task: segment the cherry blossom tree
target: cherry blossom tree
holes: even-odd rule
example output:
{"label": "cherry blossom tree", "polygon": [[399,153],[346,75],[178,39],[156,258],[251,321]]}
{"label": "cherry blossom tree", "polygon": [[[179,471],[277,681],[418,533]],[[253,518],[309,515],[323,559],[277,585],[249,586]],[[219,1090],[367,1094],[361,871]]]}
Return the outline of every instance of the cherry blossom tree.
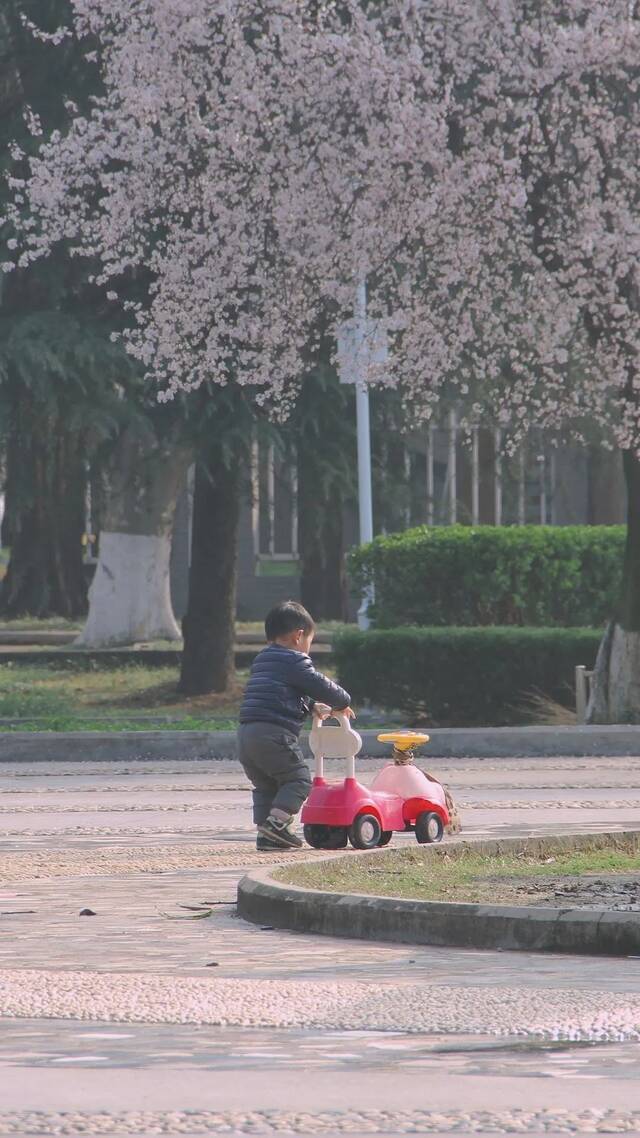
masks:
{"label": "cherry blossom tree", "polygon": [[[637,364],[640,339],[638,256],[640,249],[640,7],[632,0],[534,0],[525,4],[490,0],[470,12],[476,30],[468,26],[463,68],[458,68],[457,83],[470,84],[474,94],[460,106],[459,127],[479,144],[487,133],[511,156],[524,191],[523,223],[531,246],[519,269],[524,275],[543,267],[558,303],[558,321],[567,328],[566,342],[550,334],[548,312],[543,321],[545,345],[535,367],[522,366],[519,335],[505,355],[506,404],[498,413],[508,426],[521,414],[545,427],[586,437],[595,422],[604,432],[605,442],[622,450],[628,497],[628,529],[622,593],[618,610],[605,634],[598,657],[589,715],[593,722],[636,722],[640,716],[640,381]],[[531,330],[520,321],[519,332],[529,338]]]}
{"label": "cherry blossom tree", "polygon": [[[98,279],[118,304],[121,281],[134,273],[149,281],[144,300],[124,302],[131,320],[124,340],[157,380],[162,398],[209,380],[252,384],[258,399],[286,412],[308,362],[308,344],[328,305],[335,325],[352,307],[355,281],[367,278],[371,314],[383,322],[396,343],[395,377],[433,395],[467,352],[470,366],[478,356],[478,323],[498,334],[504,319],[495,312],[495,299],[505,281],[504,304],[512,291],[511,266],[490,281],[485,269],[510,241],[509,220],[518,213],[520,188],[496,147],[484,146],[484,162],[450,146],[454,93],[443,32],[448,3],[418,4],[258,0],[73,0],[76,33],[91,45],[107,91],[88,116],[78,114],[68,133],[44,143],[26,184],[14,180],[18,203],[12,220],[23,229],[19,263],[30,263],[61,240],[102,264]],[[19,215],[24,196],[31,211],[26,223]]]}
{"label": "cherry blossom tree", "polygon": [[[89,463],[95,470],[114,411],[116,379],[121,383],[135,367],[118,346],[109,342],[110,324],[108,307],[98,290],[86,288],[84,265],[71,263],[61,248],[47,261],[0,281],[0,426],[5,504],[2,535],[10,549],[10,561],[0,597],[1,615],[10,619],[28,614],[76,619],[86,611],[87,587],[82,541],[86,526],[85,498]],[[36,41],[19,19],[25,11],[53,29],[70,13],[63,0],[5,0],[0,7],[0,170],[6,171],[10,140],[18,138],[25,147],[37,148],[22,117],[25,104],[41,112],[43,132],[64,125],[63,91],[84,94],[87,67],[77,46],[69,42],[56,51]],[[0,213],[10,191],[1,178]]]}
{"label": "cherry blossom tree", "polygon": [[[19,265],[30,265],[62,243],[98,266],[95,276],[124,322],[125,345],[146,367],[162,398],[206,382],[249,385],[274,414],[287,415],[302,376],[309,368],[316,331],[329,313],[332,327],[350,311],[357,280],[367,278],[370,310],[396,341],[395,377],[419,390],[421,404],[437,399],[438,389],[464,351],[473,359],[477,353],[475,324],[487,328],[497,323],[493,294],[482,286],[483,270],[506,238],[506,216],[518,204],[509,202],[510,172],[501,181],[494,161],[474,170],[473,194],[468,194],[468,158],[449,145],[452,93],[441,35],[417,28],[410,4],[378,5],[240,0],[73,0],[74,26],[49,37],[62,43],[68,34],[85,41],[88,58],[95,58],[106,94],[93,100],[91,113],[75,113],[70,129],[44,140],[27,178],[13,178],[14,205],[8,216],[18,233],[9,245]],[[122,526],[104,542],[110,561],[97,569],[89,616],[88,635],[104,627],[104,613],[114,603],[109,581],[129,579],[132,556],[139,565],[140,550]],[[151,580],[153,563],[162,553],[166,562],[167,534],[145,544]]]}
{"label": "cherry blossom tree", "polygon": [[[636,352],[637,324],[638,12],[629,0],[428,0],[72,0],[75,33],[99,66],[105,93],[87,114],[76,113],[68,131],[44,141],[26,179],[14,178],[14,258],[28,265],[62,242],[100,266],[95,278],[124,316],[123,338],[166,400],[206,383],[243,383],[277,415],[288,414],[314,344],[315,329],[328,317],[332,331],[351,311],[356,281],[367,280],[369,315],[386,330],[392,349],[392,376],[418,414],[428,416],[443,397],[461,404],[467,424],[486,416],[502,425],[510,448],[533,426],[586,436],[596,423],[624,453],[630,496],[630,521],[623,604],[601,650],[593,716],[623,719],[640,715],[640,693],[634,679],[640,659],[640,536]],[[369,382],[386,378],[371,367]]]}

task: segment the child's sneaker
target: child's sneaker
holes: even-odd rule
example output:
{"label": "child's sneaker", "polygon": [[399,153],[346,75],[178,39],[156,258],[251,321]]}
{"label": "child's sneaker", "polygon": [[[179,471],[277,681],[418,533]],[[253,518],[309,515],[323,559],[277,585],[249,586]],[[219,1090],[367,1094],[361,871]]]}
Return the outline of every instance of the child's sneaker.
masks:
{"label": "child's sneaker", "polygon": [[284,846],[259,832],[256,841],[256,850],[259,852],[282,852]]}
{"label": "child's sneaker", "polygon": [[293,848],[298,849],[303,847],[304,843],[290,828],[291,824],[291,820],[287,821],[276,819],[270,816],[265,823],[258,826],[258,830],[261,835],[273,842],[280,848]]}

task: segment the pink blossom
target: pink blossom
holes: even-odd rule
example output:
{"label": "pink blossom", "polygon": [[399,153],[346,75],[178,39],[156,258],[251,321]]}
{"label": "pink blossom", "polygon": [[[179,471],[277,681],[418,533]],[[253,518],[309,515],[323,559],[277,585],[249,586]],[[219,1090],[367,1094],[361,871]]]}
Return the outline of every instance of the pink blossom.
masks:
{"label": "pink blossom", "polygon": [[[471,408],[469,420],[496,416],[515,440],[534,424],[583,434],[596,421],[619,446],[638,445],[640,418],[629,373],[640,347],[637,268],[640,251],[637,175],[640,149],[640,23],[623,0],[537,0],[526,8],[515,0],[404,0],[368,6],[356,0],[324,5],[297,0],[73,0],[75,36],[90,41],[106,90],[85,116],[73,110],[69,131],[42,142],[25,179],[15,176],[8,218],[20,236],[18,263],[31,263],[62,241],[99,264],[96,280],[130,317],[123,342],[155,379],[164,399],[208,381],[251,384],[259,401],[286,415],[309,361],[309,348],[320,320],[335,328],[351,314],[356,280],[367,277],[369,313],[388,328],[391,364],[367,379],[399,385],[415,417],[428,418],[441,397]],[[117,285],[142,271],[150,286],[143,302],[126,304]]]}

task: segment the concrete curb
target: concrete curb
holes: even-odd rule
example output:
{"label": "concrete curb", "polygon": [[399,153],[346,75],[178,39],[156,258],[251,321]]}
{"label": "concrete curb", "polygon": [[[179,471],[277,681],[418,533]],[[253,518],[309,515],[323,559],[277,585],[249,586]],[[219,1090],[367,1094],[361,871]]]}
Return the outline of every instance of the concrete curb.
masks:
{"label": "concrete curb", "polygon": [[[433,902],[312,890],[273,880],[274,868],[251,871],[238,885],[238,913],[248,921],[296,931],[339,937],[441,946],[569,953],[584,955],[635,955],[640,953],[640,913],[538,907],[490,906],[469,903]],[[522,851],[578,849],[600,837],[606,842],[608,835],[583,834],[550,838],[448,843],[445,847],[424,847],[435,858],[453,844],[484,853]],[[617,840],[639,848],[640,831],[615,834]],[[376,852],[351,856],[380,856]]]}
{"label": "concrete curb", "polygon": [[[66,761],[207,760],[236,758],[235,731],[190,731],[30,732],[0,732],[0,762]],[[441,758],[491,758],[622,757],[640,755],[640,726],[617,726],[601,727],[528,727],[431,729],[429,742],[420,753],[425,761]],[[362,758],[389,757],[389,745],[377,742],[378,730],[362,729],[363,747]],[[306,750],[306,734],[302,740]]]}
{"label": "concrete curb", "polygon": [[123,762],[163,760],[180,761],[233,759],[236,754],[235,733],[230,731],[212,732],[193,731],[33,732],[0,732],[0,762],[20,764],[40,761],[55,762]]}

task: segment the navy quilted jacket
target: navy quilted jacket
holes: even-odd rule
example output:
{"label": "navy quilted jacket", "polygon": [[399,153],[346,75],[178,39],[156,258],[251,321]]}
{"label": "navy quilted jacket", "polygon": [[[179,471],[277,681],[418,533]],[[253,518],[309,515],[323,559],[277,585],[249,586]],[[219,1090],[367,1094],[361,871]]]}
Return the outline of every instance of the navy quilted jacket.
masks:
{"label": "navy quilted jacket", "polygon": [[277,724],[298,737],[305,717],[315,701],[322,702],[340,711],[350,705],[351,698],[348,692],[315,669],[309,655],[275,644],[270,644],[258,654],[253,664],[241,707],[239,719],[240,723],[267,722]]}

